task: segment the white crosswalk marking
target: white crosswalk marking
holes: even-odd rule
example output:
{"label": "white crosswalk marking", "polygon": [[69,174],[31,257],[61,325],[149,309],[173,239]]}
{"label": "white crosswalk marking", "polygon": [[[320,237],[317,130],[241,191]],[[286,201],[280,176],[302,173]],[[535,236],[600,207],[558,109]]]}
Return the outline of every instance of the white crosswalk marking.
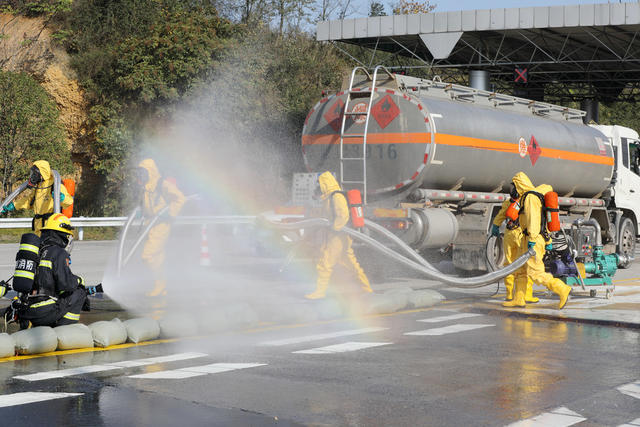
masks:
{"label": "white crosswalk marking", "polygon": [[143,374],[132,375],[128,378],[151,379],[181,379],[210,374],[214,374],[242,369],[244,369],[261,366],[266,366],[266,364],[258,363],[216,363],[207,365],[190,367],[173,370],[162,371]]}
{"label": "white crosswalk marking", "polygon": [[17,393],[0,396],[0,407],[7,407],[21,405],[38,402],[71,397],[80,396],[84,393],[58,393],[36,392],[24,392],[20,393]]}
{"label": "white crosswalk marking", "polygon": [[355,351],[367,348],[369,348],[393,344],[390,342],[348,342],[346,343],[338,344],[306,350],[297,351],[291,352],[298,354],[329,354],[347,352]]}
{"label": "white crosswalk marking", "polygon": [[431,318],[416,320],[420,322],[431,323],[437,323],[446,321],[455,320],[466,318],[476,317],[483,316],[482,314],[470,313],[460,313],[456,314]]}
{"label": "white crosswalk marking", "polygon": [[581,422],[586,420],[583,416],[564,407],[559,407],[549,412],[541,414],[535,417],[509,424],[509,427],[546,427],[550,426],[559,427],[567,427]]}
{"label": "white crosswalk marking", "polygon": [[491,327],[496,326],[493,324],[458,324],[439,328],[435,328],[424,330],[405,333],[403,335],[414,336],[437,336],[467,331],[487,327]]}
{"label": "white crosswalk marking", "polygon": [[180,353],[172,355],[118,362],[100,365],[91,365],[83,367],[43,372],[32,374],[16,376],[13,378],[28,381],[38,381],[56,378],[60,378],[83,374],[100,372],[112,370],[143,366],[159,363],[164,363],[203,357],[207,356],[207,354],[201,353]]}
{"label": "white crosswalk marking", "polygon": [[267,346],[281,346],[327,339],[362,334],[377,332],[389,329],[390,328],[376,327],[350,330],[339,331],[328,333],[305,336],[291,338],[260,343],[260,345]]}
{"label": "white crosswalk marking", "polygon": [[640,381],[636,381],[636,382],[631,383],[618,387],[617,390],[626,395],[633,397],[637,399],[640,399]]}
{"label": "white crosswalk marking", "polygon": [[617,426],[620,427],[640,427],[640,418],[638,418],[634,420],[624,424]]}

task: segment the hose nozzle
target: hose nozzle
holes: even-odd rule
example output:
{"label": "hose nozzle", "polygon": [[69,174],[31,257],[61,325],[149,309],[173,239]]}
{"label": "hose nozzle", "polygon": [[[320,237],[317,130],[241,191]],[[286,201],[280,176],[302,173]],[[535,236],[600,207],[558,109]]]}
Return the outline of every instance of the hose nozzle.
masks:
{"label": "hose nozzle", "polygon": [[101,283],[95,286],[86,287],[86,291],[88,295],[93,295],[97,293],[104,293],[103,286]]}

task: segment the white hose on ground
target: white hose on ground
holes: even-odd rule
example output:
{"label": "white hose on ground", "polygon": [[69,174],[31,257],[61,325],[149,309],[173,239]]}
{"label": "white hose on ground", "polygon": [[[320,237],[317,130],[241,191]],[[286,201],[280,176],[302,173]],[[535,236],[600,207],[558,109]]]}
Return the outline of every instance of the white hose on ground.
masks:
{"label": "white hose on ground", "polygon": [[[466,277],[450,276],[418,263],[388,248],[374,239],[362,233],[347,227],[343,227],[342,231],[387,256],[417,271],[422,273],[429,279],[439,281],[454,287],[463,288],[477,288],[489,285],[513,273],[527,262],[530,257],[536,255],[532,248],[509,265],[497,270],[483,275],[472,277]],[[329,227],[330,223],[327,219],[317,218],[315,219],[305,220],[292,223],[280,224],[265,220],[268,225],[278,229],[295,229],[319,227]],[[409,246],[409,250],[415,252]]]}

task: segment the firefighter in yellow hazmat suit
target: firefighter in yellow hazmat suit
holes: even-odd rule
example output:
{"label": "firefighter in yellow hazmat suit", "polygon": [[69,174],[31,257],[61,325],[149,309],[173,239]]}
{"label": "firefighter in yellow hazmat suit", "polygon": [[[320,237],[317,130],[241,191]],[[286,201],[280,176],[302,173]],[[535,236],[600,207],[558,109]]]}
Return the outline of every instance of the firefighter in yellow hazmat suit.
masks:
{"label": "firefighter in yellow hazmat suit", "polygon": [[[53,213],[54,208],[53,191],[54,177],[50,166],[48,162],[44,160],[39,160],[34,162],[31,168],[28,182],[27,189],[18,196],[14,201],[4,208],[3,214],[7,211],[26,209],[32,209],[34,212],[34,217],[32,223],[32,229],[36,234],[40,235],[40,231],[46,221]],[[61,210],[73,204],[73,198],[66,189],[63,184],[60,184],[60,200]]]}
{"label": "firefighter in yellow hazmat suit", "polygon": [[523,231],[520,249],[518,255],[522,255],[530,248],[534,248],[536,255],[530,258],[525,265],[515,272],[514,294],[513,300],[503,303],[504,307],[522,307],[526,306],[525,296],[528,280],[541,284],[558,295],[560,300],[558,306],[559,310],[564,307],[571,291],[571,287],[567,285],[561,280],[545,272],[543,260],[546,249],[550,246],[550,242],[544,236],[546,232],[546,222],[542,225],[542,202],[538,196],[527,192],[535,192],[543,196],[548,192],[553,191],[551,186],[545,184],[534,187],[527,175],[520,171],[513,177],[513,182],[517,191],[521,196],[521,209],[519,215],[519,221]]}
{"label": "firefighter in yellow hazmat suit", "polygon": [[319,299],[325,297],[329,281],[335,265],[339,263],[355,273],[360,281],[362,290],[366,292],[372,292],[369,281],[363,270],[356,259],[352,246],[352,239],[341,230],[349,222],[349,208],[344,194],[340,193],[341,189],[335,177],[329,172],[324,172],[318,178],[319,185],[323,202],[323,212],[332,222],[321,256],[316,266],[318,275],[316,289],[313,293],[304,296],[309,299]]}
{"label": "firefighter in yellow hazmat suit", "polygon": [[[499,236],[499,228],[502,223],[507,220],[506,229],[503,238],[503,249],[505,257],[505,266],[511,264],[517,257],[520,252],[520,246],[522,242],[522,229],[519,224],[519,221],[513,221],[506,218],[506,212],[509,206],[514,200],[513,196],[518,197],[517,193],[510,198],[504,201],[499,212],[493,220],[491,236]],[[509,301],[513,299],[513,291],[515,275],[511,274],[504,279],[506,291],[506,296],[505,300]],[[532,286],[534,282],[529,278],[527,285],[525,296],[525,302],[536,303],[540,300],[533,296]]]}
{"label": "firefighter in yellow hazmat suit", "polygon": [[144,217],[150,219],[159,214],[161,210],[168,206],[167,218],[158,221],[150,230],[145,244],[142,251],[142,258],[152,271],[155,279],[154,288],[148,296],[166,295],[166,282],[164,277],[163,268],[165,257],[165,245],[170,233],[169,219],[178,215],[186,200],[183,194],[174,183],[167,179],[163,179],[153,159],[146,159],[140,162],[136,171],[139,185],[143,186],[143,196],[142,205]]}

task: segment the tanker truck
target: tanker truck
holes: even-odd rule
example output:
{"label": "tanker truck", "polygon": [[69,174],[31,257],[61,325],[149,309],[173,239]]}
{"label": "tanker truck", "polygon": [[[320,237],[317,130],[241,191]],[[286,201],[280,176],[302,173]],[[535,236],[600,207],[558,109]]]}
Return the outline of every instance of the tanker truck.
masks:
{"label": "tanker truck", "polygon": [[[502,255],[499,246],[487,249],[488,230],[508,192],[512,177],[519,171],[525,172],[535,185],[550,184],[558,194],[562,226],[575,248],[574,257],[587,256],[598,243],[605,254],[618,254],[621,266],[627,266],[633,259],[640,215],[640,142],[636,131],[624,127],[583,124],[584,111],[443,82],[394,74],[381,66],[372,71],[357,66],[345,80],[341,91],[321,99],[311,110],[305,120],[302,137],[302,154],[309,173],[332,171],[345,189],[357,188],[361,190],[367,219],[383,225],[419,252],[437,251],[448,255],[456,268],[471,271],[486,270],[488,257],[498,264]],[[590,227],[573,227],[577,222]]]}

